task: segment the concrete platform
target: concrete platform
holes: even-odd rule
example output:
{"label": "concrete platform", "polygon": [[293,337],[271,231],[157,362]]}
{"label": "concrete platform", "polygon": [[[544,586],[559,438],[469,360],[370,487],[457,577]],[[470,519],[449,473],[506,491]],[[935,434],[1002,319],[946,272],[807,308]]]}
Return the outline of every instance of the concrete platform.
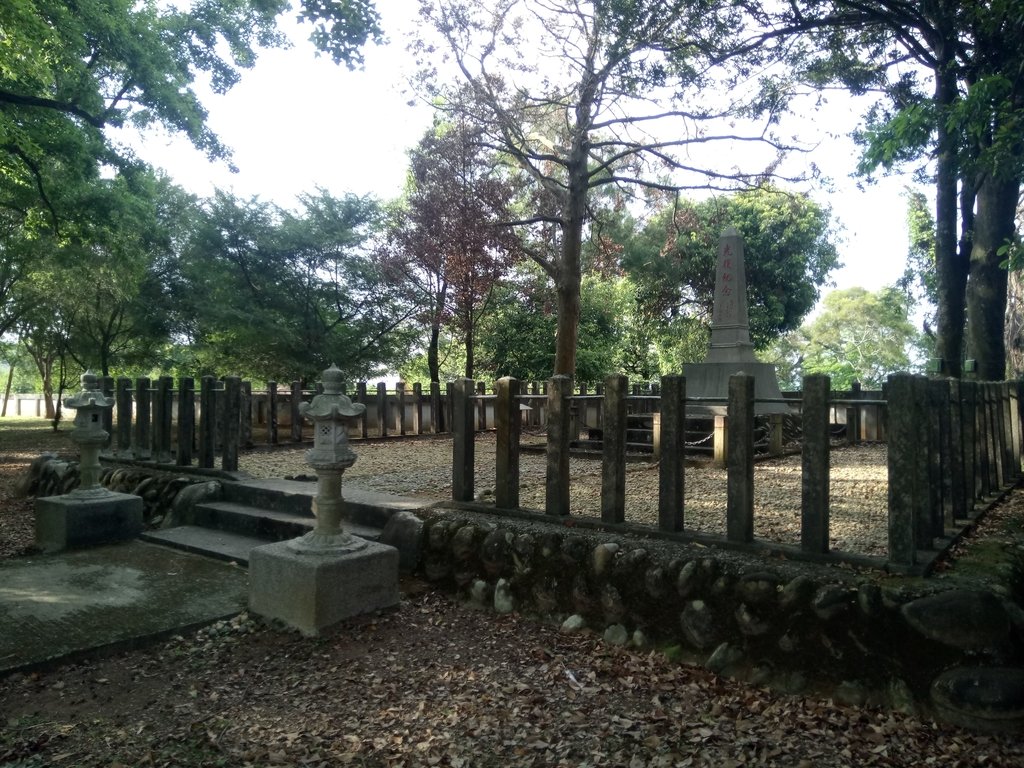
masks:
{"label": "concrete platform", "polygon": [[232,616],[245,609],[249,590],[246,570],[209,559],[140,542],[130,542],[82,551],[0,560],[0,674],[131,647]]}

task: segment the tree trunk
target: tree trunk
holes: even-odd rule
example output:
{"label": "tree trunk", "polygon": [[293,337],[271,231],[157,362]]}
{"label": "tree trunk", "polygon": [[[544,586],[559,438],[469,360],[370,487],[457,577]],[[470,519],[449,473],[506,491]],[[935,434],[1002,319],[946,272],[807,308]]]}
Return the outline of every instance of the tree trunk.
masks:
{"label": "tree trunk", "polygon": [[553,376],[565,375],[575,379],[579,321],[580,317],[581,256],[583,228],[586,215],[586,202],[589,183],[587,162],[588,154],[588,143],[586,133],[581,130],[574,140],[567,167],[568,175],[568,192],[563,216],[561,253],[556,276],[557,308],[556,352]]}
{"label": "tree trunk", "polygon": [[[968,263],[965,254],[959,254],[957,244],[957,171],[955,150],[944,119],[939,119],[937,125],[936,192],[936,229],[935,258],[937,289],[937,307],[936,352],[943,373],[955,377],[960,377],[963,354],[966,290],[968,275]],[[941,65],[937,71],[935,96],[941,115],[956,97],[956,83],[947,66],[944,74]]]}
{"label": "tree trunk", "polygon": [[431,382],[440,382],[439,367],[439,342],[440,328],[439,324],[435,322],[431,326],[427,352],[428,370]]}
{"label": "tree trunk", "polygon": [[985,178],[978,190],[967,294],[968,353],[977,361],[977,377],[982,380],[1002,380],[1006,374],[1006,355],[1004,333],[1007,296],[1007,269],[1000,265],[1005,257],[998,250],[1011,239],[1015,231],[1015,216],[1020,184],[1017,178],[1008,179],[990,176]]}

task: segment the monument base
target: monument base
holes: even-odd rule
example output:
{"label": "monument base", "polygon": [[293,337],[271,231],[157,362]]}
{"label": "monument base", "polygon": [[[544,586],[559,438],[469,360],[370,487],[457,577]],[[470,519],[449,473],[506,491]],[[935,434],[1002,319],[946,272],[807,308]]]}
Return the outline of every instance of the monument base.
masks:
{"label": "monument base", "polygon": [[[780,400],[782,396],[778,383],[774,364],[761,362],[738,361],[734,362],[711,362],[684,364],[683,373],[686,379],[686,398],[701,397],[727,397],[729,380],[731,376],[742,373],[755,377],[755,399]],[[788,414],[793,412],[793,406],[784,403],[772,402],[756,402],[754,414],[761,415],[780,413]],[[708,413],[716,415],[725,415],[727,410],[725,399],[720,403],[696,404],[687,406],[688,413]]]}
{"label": "monument base", "polygon": [[399,570],[399,552],[392,547],[369,541],[362,549],[335,553],[314,553],[297,552],[285,541],[258,547],[251,551],[249,564],[250,584],[249,608],[255,613],[282,621],[308,636],[316,636],[325,628],[346,618],[395,605],[399,602],[398,576]]}
{"label": "monument base", "polygon": [[76,497],[74,493],[65,495],[39,498],[35,504],[35,521],[36,545],[45,552],[51,553],[65,550],[134,539],[143,531],[143,501],[141,497],[122,493],[108,492],[101,495]]}

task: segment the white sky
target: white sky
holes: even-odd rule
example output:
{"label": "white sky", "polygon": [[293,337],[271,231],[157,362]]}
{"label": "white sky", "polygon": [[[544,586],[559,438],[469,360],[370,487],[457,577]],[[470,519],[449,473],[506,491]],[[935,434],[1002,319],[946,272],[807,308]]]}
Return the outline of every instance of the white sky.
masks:
{"label": "white sky", "polygon": [[[386,0],[377,4],[391,42],[386,46],[365,48],[366,69],[354,73],[316,54],[307,38],[309,29],[281,19],[295,45],[289,50],[265,50],[256,64],[227,95],[203,98],[211,127],[234,152],[235,175],[223,164],[211,163],[186,142],[176,138],[149,134],[138,151],[145,159],[167,171],[181,186],[205,197],[218,188],[292,207],[297,196],[321,187],[333,193],[372,194],[385,200],[399,196],[405,177],[407,154],[430,124],[431,114],[425,106],[410,106],[402,90],[408,61],[402,32],[415,22],[415,0]],[[838,244],[844,268],[832,274],[838,288],[860,286],[874,291],[902,275],[907,244],[903,192],[907,179],[885,179],[861,191],[851,179],[858,151],[850,140],[842,137],[856,126],[860,113],[839,94],[832,97],[827,119],[809,114],[796,117],[800,133],[839,134],[839,138],[824,138],[806,160],[815,162],[834,182],[834,191],[812,193],[817,202],[830,205],[843,230]]]}

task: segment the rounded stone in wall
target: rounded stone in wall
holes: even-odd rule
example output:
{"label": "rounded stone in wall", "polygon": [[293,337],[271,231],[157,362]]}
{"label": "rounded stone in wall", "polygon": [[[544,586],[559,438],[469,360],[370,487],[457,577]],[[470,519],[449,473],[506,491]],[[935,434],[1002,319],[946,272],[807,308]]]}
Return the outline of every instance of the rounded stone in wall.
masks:
{"label": "rounded stone in wall", "polygon": [[942,673],[931,685],[932,703],[942,719],[962,727],[993,732],[1018,732],[1024,729],[1024,669],[1008,667],[958,667]]}
{"label": "rounded stone in wall", "polygon": [[1010,640],[1010,619],[1000,600],[988,592],[960,590],[951,590],[915,600],[904,605],[900,611],[909,625],[923,636],[947,646],[969,652],[982,652],[1000,649]]}

